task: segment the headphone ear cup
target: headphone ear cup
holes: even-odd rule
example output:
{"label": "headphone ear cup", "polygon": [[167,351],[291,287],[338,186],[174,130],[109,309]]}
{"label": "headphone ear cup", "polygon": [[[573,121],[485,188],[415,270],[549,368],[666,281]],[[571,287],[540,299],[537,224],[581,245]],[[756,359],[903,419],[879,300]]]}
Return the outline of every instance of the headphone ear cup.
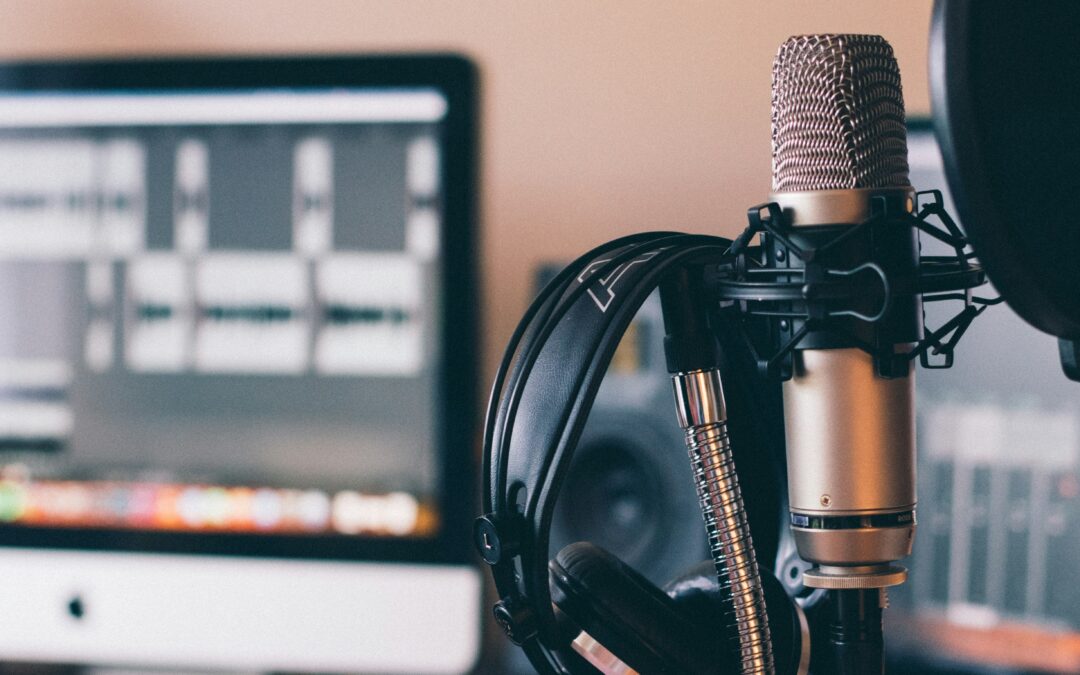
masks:
{"label": "headphone ear cup", "polygon": [[723,655],[719,652],[722,642],[683,610],[667,595],[637,572],[603,549],[588,542],[578,542],[564,547],[549,564],[551,590],[554,603],[574,624],[639,673],[716,674]]}

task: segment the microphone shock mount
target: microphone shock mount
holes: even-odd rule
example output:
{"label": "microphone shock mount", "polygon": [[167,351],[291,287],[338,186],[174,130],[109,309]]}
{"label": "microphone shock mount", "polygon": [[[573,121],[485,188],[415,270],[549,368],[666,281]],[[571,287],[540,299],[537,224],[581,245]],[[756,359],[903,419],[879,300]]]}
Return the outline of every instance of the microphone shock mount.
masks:
{"label": "microphone shock mount", "polygon": [[[872,356],[877,374],[885,378],[906,376],[909,362],[917,357],[924,368],[939,369],[952,367],[955,347],[973,321],[987,306],[1001,303],[1001,298],[982,298],[971,291],[988,280],[971,250],[967,239],[945,209],[941,191],[888,190],[834,190],[836,200],[856,202],[841,208],[861,217],[856,225],[839,221],[834,225],[801,226],[791,220],[790,201],[802,193],[776,194],[778,200],[748,208],[748,226],[733,243],[727,261],[707,271],[706,287],[717,301],[743,324],[743,334],[762,376],[788,381],[793,375],[795,349],[858,348]],[[923,303],[960,301],[961,309],[938,328],[923,332],[918,325]],[[919,234],[924,234],[951,247],[952,256],[920,256]],[[759,245],[750,244],[758,236]]]}

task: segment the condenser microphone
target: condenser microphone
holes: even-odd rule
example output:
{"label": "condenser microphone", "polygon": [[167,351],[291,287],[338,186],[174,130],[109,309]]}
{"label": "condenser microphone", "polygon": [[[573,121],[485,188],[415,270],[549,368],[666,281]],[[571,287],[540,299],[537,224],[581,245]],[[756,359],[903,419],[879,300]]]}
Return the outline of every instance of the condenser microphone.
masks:
{"label": "condenser microphone", "polygon": [[[800,556],[815,566],[804,574],[804,585],[833,590],[836,672],[865,672],[866,663],[880,662],[881,609],[884,604],[884,588],[904,582],[906,570],[894,563],[910,554],[915,528],[914,372],[907,354],[922,337],[921,301],[917,293],[898,298],[889,287],[889,280],[918,278],[919,252],[914,227],[889,221],[911,216],[915,194],[909,182],[904,108],[899,71],[891,46],[881,37],[868,35],[812,35],[789,38],[779,49],[772,70],[772,203],[778,205],[795,251],[776,238],[768,240],[766,253],[775,269],[800,267],[805,281],[843,279],[864,291],[852,305],[836,311],[820,310],[800,326],[794,321],[780,322],[781,331],[803,333],[793,354],[790,377],[783,386],[791,527]],[[859,227],[875,219],[877,227]]]}
{"label": "condenser microphone", "polygon": [[[794,375],[783,386],[788,459],[790,508],[797,546],[804,558],[822,566],[806,579],[810,585],[851,588],[884,574],[888,580],[898,580],[898,572],[884,565],[909,555],[914,528],[915,486],[913,390],[914,376],[908,360],[900,372],[878,373],[870,353],[849,344],[823,321],[824,330],[803,340],[795,354]],[[851,228],[871,218],[875,208],[911,212],[914,194],[908,178],[905,119],[898,65],[888,42],[876,35],[814,35],[793,37],[780,47],[773,68],[772,119],[773,202],[778,204],[795,233],[807,239],[835,236],[836,228]],[[918,266],[918,250],[910,228],[906,226],[889,263],[872,259],[870,232],[849,242],[846,267],[853,275],[863,265]],[[919,307],[911,307],[893,336],[896,351],[906,349],[919,338]],[[871,287],[877,280],[869,267],[865,283]],[[884,294],[867,302],[890,304]]]}

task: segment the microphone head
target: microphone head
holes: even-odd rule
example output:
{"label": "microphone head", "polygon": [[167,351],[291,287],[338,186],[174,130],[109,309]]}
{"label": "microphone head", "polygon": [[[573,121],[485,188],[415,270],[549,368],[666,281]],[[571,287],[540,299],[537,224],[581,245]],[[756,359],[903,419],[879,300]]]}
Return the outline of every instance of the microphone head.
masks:
{"label": "microphone head", "polygon": [[900,187],[909,187],[904,105],[899,70],[892,48],[883,37],[871,35],[823,34],[791,37],[779,47],[772,69],[772,148],[773,192]]}

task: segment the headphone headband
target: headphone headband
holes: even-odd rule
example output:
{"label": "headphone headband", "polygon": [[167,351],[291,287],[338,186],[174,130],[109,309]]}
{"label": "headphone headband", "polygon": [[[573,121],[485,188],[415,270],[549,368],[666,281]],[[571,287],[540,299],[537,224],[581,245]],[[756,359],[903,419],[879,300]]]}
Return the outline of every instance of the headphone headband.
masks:
{"label": "headphone headband", "polygon": [[649,232],[610,242],[573,262],[542,291],[515,332],[493,386],[486,425],[484,455],[485,515],[476,521],[476,545],[491,568],[501,600],[495,607],[496,618],[514,641],[523,646],[534,666],[542,672],[566,672],[566,655],[555,651],[567,641],[561,637],[548,588],[549,534],[554,505],[599,386],[620,339],[642,303],[672,270],[688,265],[717,262],[730,245],[727,240],[708,236]]}

